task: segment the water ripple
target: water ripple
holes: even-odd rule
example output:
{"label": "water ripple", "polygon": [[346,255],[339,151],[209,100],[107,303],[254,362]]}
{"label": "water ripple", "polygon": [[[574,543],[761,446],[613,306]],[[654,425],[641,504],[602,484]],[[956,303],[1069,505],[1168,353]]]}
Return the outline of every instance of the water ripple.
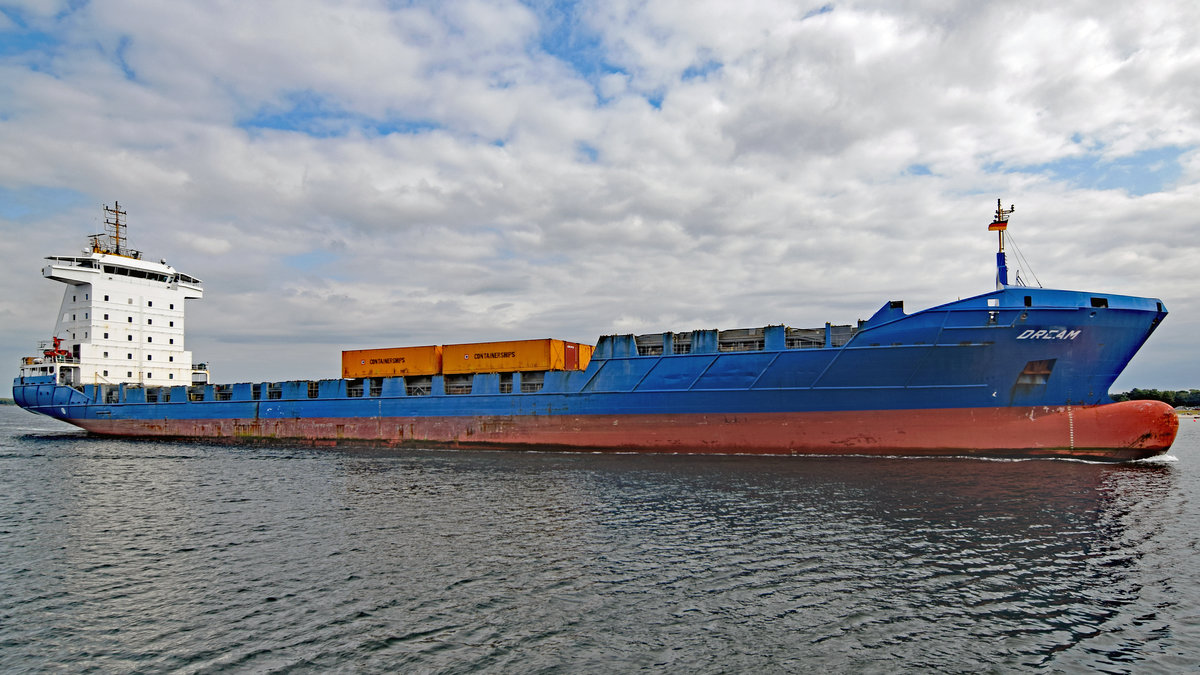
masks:
{"label": "water ripple", "polygon": [[1200,542],[1200,482],[1195,475],[1200,425],[1185,423],[1172,460],[1111,466],[1076,462],[1003,462],[853,458],[724,458],[425,451],[351,452],[102,440],[62,431],[18,410],[0,412],[0,671],[178,672],[545,672],[817,670],[864,672],[1047,669],[1055,671],[1171,672],[1200,665],[1200,594],[1193,585]]}

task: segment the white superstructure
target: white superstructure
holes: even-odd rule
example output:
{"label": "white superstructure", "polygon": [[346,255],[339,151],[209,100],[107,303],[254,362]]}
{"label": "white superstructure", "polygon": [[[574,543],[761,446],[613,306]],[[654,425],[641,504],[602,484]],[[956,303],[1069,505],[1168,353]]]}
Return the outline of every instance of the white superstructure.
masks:
{"label": "white superstructure", "polygon": [[55,375],[56,382],[69,385],[134,383],[161,386],[193,384],[193,356],[184,346],[186,300],[203,298],[202,281],[177,271],[164,261],[154,262],[143,260],[140,252],[127,247],[122,236],[124,214],[117,203],[112,209],[106,207],[106,234],[92,236],[91,247],[74,256],[51,256],[42,271],[43,277],[67,284],[54,331],[54,341],[43,346],[43,356],[23,359],[22,376]]}

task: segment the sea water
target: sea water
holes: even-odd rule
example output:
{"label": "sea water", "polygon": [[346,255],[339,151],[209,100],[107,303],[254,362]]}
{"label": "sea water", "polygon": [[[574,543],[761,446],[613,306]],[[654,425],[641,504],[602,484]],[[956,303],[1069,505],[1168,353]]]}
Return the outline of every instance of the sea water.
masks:
{"label": "sea water", "polygon": [[0,672],[560,672],[1013,671],[1176,672],[1200,667],[1200,419],[1183,418],[1177,444],[1164,459],[1115,465],[1056,460],[700,457],[419,450],[358,451],[103,439],[12,407],[0,407]]}

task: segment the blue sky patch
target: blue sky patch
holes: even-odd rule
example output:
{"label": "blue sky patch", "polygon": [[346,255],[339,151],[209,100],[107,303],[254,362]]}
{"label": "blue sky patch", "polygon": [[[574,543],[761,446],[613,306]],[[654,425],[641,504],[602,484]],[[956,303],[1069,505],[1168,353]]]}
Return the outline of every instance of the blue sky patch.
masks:
{"label": "blue sky patch", "polygon": [[345,134],[349,127],[349,114],[326,104],[322,97],[311,92],[299,92],[286,96],[285,105],[264,107],[250,117],[239,122],[240,127],[250,129],[270,129],[288,131],[295,131],[318,137],[331,137]]}
{"label": "blue sky patch", "polygon": [[1063,181],[1077,188],[1099,190],[1111,190],[1124,189],[1131,195],[1138,196],[1160,192],[1169,189],[1181,176],[1180,156],[1190,149],[1176,146],[1165,146],[1145,150],[1126,156],[1113,159],[1104,159],[1098,152],[1066,158],[1042,164],[1009,168],[996,164],[984,168],[1011,173],[1023,173],[1044,174],[1058,181]]}
{"label": "blue sky patch", "polygon": [[45,52],[61,44],[61,39],[50,33],[30,28],[27,22],[14,10],[7,8],[0,7],[0,13],[10,21],[17,28],[14,30],[0,31],[0,56],[8,56],[30,52]]}
{"label": "blue sky patch", "polygon": [[0,186],[0,218],[14,221],[29,220],[42,220],[50,216],[87,205],[93,200],[83,193],[69,189],[40,186],[36,187],[12,188]]}
{"label": "blue sky patch", "polygon": [[9,56],[29,52],[43,52],[59,45],[61,41],[56,37],[44,32],[36,31],[19,31],[17,32],[0,32],[0,56]]}
{"label": "blue sky patch", "polygon": [[132,81],[136,81],[136,75],[132,68],[127,63],[125,56],[131,43],[129,36],[123,36],[119,42],[114,55],[115,62],[122,71],[127,80]]}
{"label": "blue sky patch", "polygon": [[806,13],[802,18],[802,20],[807,19],[824,14],[832,12],[834,8],[832,4],[826,4],[822,6]]}
{"label": "blue sky patch", "polygon": [[720,62],[713,60],[708,60],[702,63],[690,66],[683,72],[681,79],[685,81],[694,79],[703,78],[713,72],[720,70],[724,66]]}
{"label": "blue sky patch", "polygon": [[909,175],[922,176],[932,175],[932,173],[928,166],[921,164],[913,164],[906,167],[905,173]]}
{"label": "blue sky patch", "polygon": [[360,127],[381,135],[396,134],[419,134],[437,130],[443,128],[441,125],[428,120],[397,118],[382,120],[372,120],[360,116]]}
{"label": "blue sky patch", "polygon": [[[609,50],[601,33],[591,28],[584,19],[585,10],[580,7],[586,3],[574,0],[560,1],[524,0],[524,4],[538,16],[540,29],[538,44],[531,46],[567,65],[585,81],[591,85],[597,101],[604,103],[611,99],[602,94],[599,84],[604,76],[615,74],[630,75],[626,68],[609,60]],[[656,109],[661,106],[661,96],[648,99]]]}
{"label": "blue sky patch", "polygon": [[526,5],[538,16],[541,29],[538,47],[546,53],[567,64],[574,70],[594,83],[600,76],[623,71],[606,60],[607,52],[600,33],[590,29],[582,19],[583,11],[579,8],[582,3],[573,1],[559,2],[546,2],[526,1]]}
{"label": "blue sky patch", "polygon": [[597,148],[585,142],[577,142],[577,149],[580,155],[589,163],[595,163],[598,159],[599,154]]}
{"label": "blue sky patch", "polygon": [[264,107],[253,115],[239,122],[238,126],[247,130],[266,129],[293,131],[320,138],[343,136],[354,129],[382,135],[397,133],[406,134],[418,134],[438,129],[442,126],[429,120],[401,118],[376,119],[343,109],[316,92],[306,91],[288,94],[283,105]]}

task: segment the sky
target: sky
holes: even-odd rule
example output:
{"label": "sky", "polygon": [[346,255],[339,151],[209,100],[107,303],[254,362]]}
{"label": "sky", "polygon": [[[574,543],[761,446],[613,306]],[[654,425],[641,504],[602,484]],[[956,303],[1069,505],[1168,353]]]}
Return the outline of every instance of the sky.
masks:
{"label": "sky", "polygon": [[599,334],[855,322],[895,299],[910,311],[993,290],[995,235],[986,231],[998,198],[1017,207],[1008,230],[1025,261],[1009,261],[1029,284],[1161,298],[1171,313],[1112,388],[1200,389],[1200,283],[1200,5],[1192,1],[958,2],[931,0],[842,2],[661,0],[437,2],[284,0],[149,3],[129,0],[0,0],[0,360],[13,368],[51,334],[63,287],[40,276],[44,256],[77,253],[103,225],[102,205],[119,201],[128,214],[130,244],[204,281],[205,298],[188,302],[188,346],[219,382],[338,377],[342,349],[548,337],[593,343]]}

